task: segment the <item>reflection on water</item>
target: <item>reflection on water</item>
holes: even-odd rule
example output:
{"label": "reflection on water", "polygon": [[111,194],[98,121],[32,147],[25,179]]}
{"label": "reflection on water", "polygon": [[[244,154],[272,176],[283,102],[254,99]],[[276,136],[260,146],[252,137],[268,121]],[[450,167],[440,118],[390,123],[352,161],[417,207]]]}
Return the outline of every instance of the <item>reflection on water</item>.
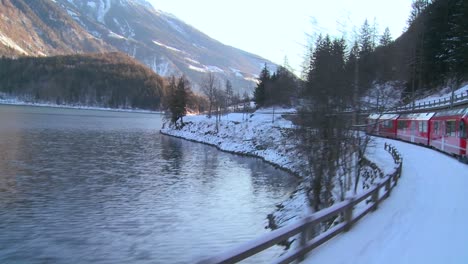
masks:
{"label": "reflection on water", "polygon": [[[265,216],[274,210],[275,203],[283,200],[295,188],[295,179],[255,159],[240,157],[220,152],[211,147],[160,135],[161,115],[147,114],[9,106],[0,106],[0,263],[190,263],[202,256],[208,256],[265,233]],[[277,249],[252,261],[267,262],[280,253],[281,249]]]}

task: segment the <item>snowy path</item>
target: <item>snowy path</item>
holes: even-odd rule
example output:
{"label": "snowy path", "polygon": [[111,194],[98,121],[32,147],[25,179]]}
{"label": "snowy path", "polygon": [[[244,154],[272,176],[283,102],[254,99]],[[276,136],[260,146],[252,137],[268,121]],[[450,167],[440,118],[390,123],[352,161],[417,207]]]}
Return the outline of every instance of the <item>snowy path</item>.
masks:
{"label": "snowy path", "polygon": [[349,232],[341,234],[310,253],[304,263],[354,263],[358,264],[375,263],[383,264],[388,263],[468,263],[468,165],[461,163],[454,159],[436,151],[397,141],[382,139],[376,139],[378,145],[382,145],[385,141],[390,143],[398,149],[404,158],[403,173],[401,180],[388,199],[383,202],[377,211],[368,215],[355,225]]}

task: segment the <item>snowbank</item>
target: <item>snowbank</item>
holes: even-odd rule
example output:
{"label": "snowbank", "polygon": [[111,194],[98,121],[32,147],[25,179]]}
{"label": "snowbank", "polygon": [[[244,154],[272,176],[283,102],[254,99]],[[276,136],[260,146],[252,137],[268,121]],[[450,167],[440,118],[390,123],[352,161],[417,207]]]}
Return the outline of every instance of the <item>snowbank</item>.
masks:
{"label": "snowbank", "polygon": [[283,109],[275,111],[274,117],[271,109],[263,109],[254,113],[232,113],[222,116],[216,130],[216,119],[214,116],[210,118],[204,115],[196,115],[184,117],[184,127],[181,129],[176,129],[166,123],[161,130],[161,133],[215,146],[221,150],[239,154],[258,157],[276,166],[286,170],[298,176],[302,176],[300,168],[303,162],[290,154],[295,153],[294,149],[295,145],[289,143],[285,135],[293,127],[293,123],[283,118],[282,115],[294,112],[294,109]]}
{"label": "snowbank", "polygon": [[[287,117],[296,113],[295,109],[275,109],[270,108],[257,110],[253,113],[232,113],[222,116],[218,124],[214,116],[209,118],[205,115],[184,116],[184,126],[177,129],[167,121],[161,130],[162,134],[178,137],[215,146],[221,150],[243,155],[258,157],[299,177],[306,178],[307,174],[304,169],[308,167],[305,159],[297,150],[297,143],[287,136],[293,132],[294,125]],[[269,220],[279,227],[311,213],[303,183],[298,188],[287,201],[277,205],[277,210],[273,215],[269,216]],[[368,158],[382,169],[385,174],[393,172],[395,168],[392,157],[379,145],[368,148]]]}
{"label": "snowbank", "polygon": [[401,154],[404,160],[402,176],[392,195],[381,204],[378,210],[368,215],[354,226],[350,231],[339,235],[311,252],[303,263],[326,263],[330,264],[353,263],[365,264],[376,263],[382,264],[393,263],[468,263],[468,231],[466,220],[468,216],[468,208],[466,186],[468,186],[468,166],[447,155],[430,149],[399,141],[379,138],[375,140],[378,147],[387,142],[395,146]]}
{"label": "snowbank", "polygon": [[[295,113],[296,109],[275,109],[274,114],[272,108],[258,110],[253,113],[232,113],[222,116],[216,130],[216,117],[209,118],[205,115],[184,116],[184,124],[183,128],[176,129],[167,122],[163,126],[160,133],[212,145],[223,151],[260,158],[278,168],[285,170],[298,177],[305,177],[304,169],[305,161],[296,150],[296,143],[286,136],[294,129],[293,123],[284,117]],[[303,184],[300,185],[287,201],[277,205],[278,211],[268,217],[270,221],[269,226],[281,226],[310,212]]]}

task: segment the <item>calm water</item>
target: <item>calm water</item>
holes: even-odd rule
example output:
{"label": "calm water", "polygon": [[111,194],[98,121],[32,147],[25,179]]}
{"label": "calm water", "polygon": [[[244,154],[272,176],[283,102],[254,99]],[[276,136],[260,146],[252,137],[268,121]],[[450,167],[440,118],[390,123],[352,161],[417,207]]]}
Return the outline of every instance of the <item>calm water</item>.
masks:
{"label": "calm water", "polygon": [[[221,152],[212,147],[160,135],[162,117],[157,114],[129,113],[0,105],[0,263],[191,263],[203,256],[208,256],[265,233],[266,215],[275,209],[275,204],[285,199],[296,186],[294,178],[256,159],[241,157]],[[251,262],[269,262],[283,250],[278,247]]]}

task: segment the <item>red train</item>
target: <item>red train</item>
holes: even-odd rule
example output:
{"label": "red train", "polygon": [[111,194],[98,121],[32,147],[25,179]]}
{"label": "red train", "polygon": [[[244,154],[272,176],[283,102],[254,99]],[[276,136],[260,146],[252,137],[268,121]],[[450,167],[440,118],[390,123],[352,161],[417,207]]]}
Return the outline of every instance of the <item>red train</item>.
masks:
{"label": "red train", "polygon": [[367,132],[374,135],[397,139],[423,145],[434,148],[454,156],[463,162],[468,163],[468,108],[456,108],[458,109],[443,110],[435,112],[403,114],[372,114],[368,117]]}

